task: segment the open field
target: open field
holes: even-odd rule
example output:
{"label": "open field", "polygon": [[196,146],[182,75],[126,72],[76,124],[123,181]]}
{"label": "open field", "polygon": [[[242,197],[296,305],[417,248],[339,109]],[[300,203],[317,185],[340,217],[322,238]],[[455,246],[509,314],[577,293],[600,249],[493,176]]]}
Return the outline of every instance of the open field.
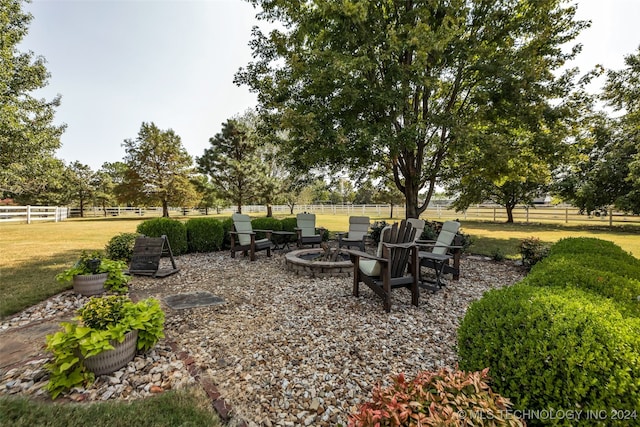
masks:
{"label": "open field", "polygon": [[[134,232],[138,224],[147,218],[133,217],[129,218],[112,217],[108,218],[74,219],[56,223],[43,222],[28,224],[0,224],[0,289],[3,297],[0,301],[0,318],[19,311],[71,286],[57,284],[54,279],[55,274],[70,266],[78,257],[82,250],[102,250],[111,237],[122,232]],[[563,224],[510,224],[472,221],[462,221],[462,231],[475,239],[470,251],[491,256],[497,251],[510,258],[517,258],[520,240],[530,237],[537,237],[545,242],[552,243],[564,237],[575,236],[592,236],[612,241],[636,256],[640,256],[640,229],[635,227],[617,228],[578,226],[567,226]],[[317,223],[332,231],[343,231],[348,229],[348,214],[318,213]],[[391,220],[383,216],[372,216],[371,220]],[[286,216],[279,213],[278,217]]]}

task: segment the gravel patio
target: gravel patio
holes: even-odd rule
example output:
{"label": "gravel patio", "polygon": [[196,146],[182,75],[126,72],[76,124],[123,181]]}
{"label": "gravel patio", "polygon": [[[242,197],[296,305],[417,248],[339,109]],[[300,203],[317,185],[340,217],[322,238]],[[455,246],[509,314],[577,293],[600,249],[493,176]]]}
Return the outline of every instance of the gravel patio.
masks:
{"label": "gravel patio", "polygon": [[[373,386],[379,383],[387,384],[390,376],[401,372],[413,377],[417,371],[456,366],[456,329],[469,304],[487,290],[515,283],[524,276],[522,269],[511,262],[499,263],[477,257],[462,257],[460,281],[449,280],[445,288],[436,293],[422,291],[419,308],[410,304],[410,292],[404,289],[393,290],[391,314],[385,313],[380,299],[365,286],[361,287],[361,297],[351,296],[352,278],[308,278],[286,271],[283,254],[277,253],[270,258],[261,252],[254,263],[241,256],[233,259],[225,252],[185,255],[176,258],[180,273],[161,279],[137,276],[132,279],[131,293],[141,297],[155,296],[161,300],[166,313],[166,336],[179,350],[189,354],[202,377],[210,378],[233,409],[234,418],[245,420],[250,425],[334,425],[347,422],[347,416],[359,403],[370,399]],[[139,356],[131,363],[138,368],[124,368],[108,377],[102,377],[86,391],[77,391],[78,400],[98,400],[139,398],[165,388],[178,388],[193,382],[184,364],[174,356],[163,340],[153,355]],[[7,331],[34,318],[56,317],[83,304],[83,300],[68,293],[54,304],[67,305],[55,314],[42,313],[47,304],[42,304],[3,323],[1,329]],[[224,304],[177,310],[168,307],[164,299],[170,295],[204,291],[224,299]],[[22,366],[8,373],[0,371],[2,392],[7,392],[7,382],[26,377]],[[36,383],[18,393],[31,395],[43,386]],[[37,359],[28,368],[36,372],[46,360]],[[148,376],[140,381],[141,370]]]}

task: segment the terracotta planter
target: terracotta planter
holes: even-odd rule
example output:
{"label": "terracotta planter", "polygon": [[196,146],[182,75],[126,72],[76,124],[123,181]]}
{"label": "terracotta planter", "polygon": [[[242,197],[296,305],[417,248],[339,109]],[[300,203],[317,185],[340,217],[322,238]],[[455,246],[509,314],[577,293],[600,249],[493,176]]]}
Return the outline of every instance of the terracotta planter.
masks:
{"label": "terracotta planter", "polygon": [[73,277],[73,288],[76,293],[87,296],[96,295],[103,293],[106,289],[104,284],[108,277],[108,273],[98,273],[100,274],[84,275],[78,275]]}
{"label": "terracotta planter", "polygon": [[122,343],[112,342],[112,346],[116,347],[112,350],[107,350],[95,356],[88,357],[83,361],[86,368],[97,376],[111,373],[127,365],[135,357],[138,332],[136,329],[125,334],[125,338]]}

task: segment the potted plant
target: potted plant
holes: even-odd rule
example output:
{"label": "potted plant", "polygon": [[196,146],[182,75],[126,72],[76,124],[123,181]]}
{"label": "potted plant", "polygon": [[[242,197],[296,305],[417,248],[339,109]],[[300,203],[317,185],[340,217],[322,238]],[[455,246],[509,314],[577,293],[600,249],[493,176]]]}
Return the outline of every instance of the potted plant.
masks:
{"label": "potted plant", "polygon": [[137,351],[148,351],[163,337],[164,314],[157,299],[150,298],[134,303],[127,296],[111,295],[103,297],[93,297],[78,311],[79,315],[70,322],[61,322],[62,330],[46,337],[47,348],[53,355],[53,360],[45,366],[50,373],[50,378],[46,387],[54,399],[61,393],[74,387],[92,383],[96,375],[106,374],[120,369],[133,359]]}
{"label": "potted plant", "polygon": [[56,280],[61,283],[72,281],[75,292],[88,296],[100,294],[107,290],[119,293],[125,293],[128,289],[128,283],[131,277],[124,273],[127,266],[125,262],[112,260],[104,257],[101,253],[96,251],[89,253],[83,251],[78,261],[70,268],[56,275]]}

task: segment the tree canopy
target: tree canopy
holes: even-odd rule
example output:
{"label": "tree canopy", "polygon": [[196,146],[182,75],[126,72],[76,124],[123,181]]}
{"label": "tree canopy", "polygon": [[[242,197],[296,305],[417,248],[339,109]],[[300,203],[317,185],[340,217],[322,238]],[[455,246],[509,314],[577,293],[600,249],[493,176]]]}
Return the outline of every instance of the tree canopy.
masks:
{"label": "tree canopy", "polygon": [[28,26],[32,19],[32,15],[22,10],[22,0],[0,0],[0,195],[10,195],[18,198],[33,199],[41,192],[47,192],[49,187],[56,186],[49,181],[56,179],[51,172],[60,172],[60,164],[54,157],[55,152],[60,146],[60,138],[66,126],[53,124],[55,109],[60,104],[60,95],[49,101],[34,97],[33,92],[47,85],[49,74],[45,66],[45,59],[30,52],[20,52],[17,47],[28,32]]}
{"label": "tree canopy", "polygon": [[564,169],[556,187],[559,194],[584,212],[607,211],[613,207],[626,212],[640,213],[640,47],[636,53],[625,57],[625,67],[621,70],[609,70],[601,99],[618,114],[614,117],[609,117],[603,112],[595,113],[590,117],[580,144],[581,152],[575,161]]}
{"label": "tree canopy", "polygon": [[[469,136],[478,132],[477,121],[507,98],[538,96],[557,82],[554,73],[578,52],[578,48],[563,53],[562,46],[573,39],[586,24],[574,21],[575,7],[563,7],[563,0],[506,0],[402,1],[390,0],[373,2],[314,0],[250,0],[262,9],[259,18],[283,25],[265,34],[258,28],[253,29],[252,47],[256,60],[236,74],[236,83],[247,85],[258,94],[262,114],[288,131],[285,150],[304,165],[327,165],[337,168],[380,170],[379,175],[389,175],[406,198],[407,216],[416,217],[425,209],[452,155],[467,151],[476,139]],[[419,201],[418,193],[426,188],[425,198]]]}
{"label": "tree canopy", "polygon": [[118,191],[121,196],[140,203],[158,203],[162,206],[164,218],[169,216],[168,206],[186,206],[196,203],[197,196],[191,180],[193,173],[193,160],[183,147],[180,137],[171,129],[164,131],[160,129],[153,123],[142,123],[137,139],[128,139],[123,142],[126,152],[124,162],[127,167],[125,174],[125,178]]}
{"label": "tree canopy", "polygon": [[205,150],[203,156],[195,158],[200,172],[208,175],[215,186],[220,197],[233,203],[236,207],[238,213],[242,213],[242,206],[253,200],[258,200],[264,194],[262,181],[266,179],[266,167],[262,163],[258,154],[258,143],[253,115],[247,113],[244,117],[239,117],[228,120],[223,124],[222,131],[209,139],[211,146]]}

